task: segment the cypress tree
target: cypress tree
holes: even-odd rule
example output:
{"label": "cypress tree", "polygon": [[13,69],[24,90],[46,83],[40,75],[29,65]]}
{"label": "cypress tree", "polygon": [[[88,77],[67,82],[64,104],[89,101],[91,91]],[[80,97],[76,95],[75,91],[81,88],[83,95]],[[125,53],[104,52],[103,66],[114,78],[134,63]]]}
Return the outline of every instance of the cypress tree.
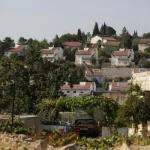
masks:
{"label": "cypress tree", "polygon": [[100,31],[99,30],[98,23],[96,21],[95,24],[93,31],[93,34],[91,35],[96,36],[94,35],[99,35]]}

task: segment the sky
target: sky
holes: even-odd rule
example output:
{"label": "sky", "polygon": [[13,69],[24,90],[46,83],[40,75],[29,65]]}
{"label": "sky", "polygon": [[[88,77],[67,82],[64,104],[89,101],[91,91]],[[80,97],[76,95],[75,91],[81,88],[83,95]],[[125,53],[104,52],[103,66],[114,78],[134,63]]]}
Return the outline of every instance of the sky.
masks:
{"label": "sky", "polygon": [[134,30],[137,30],[139,35],[142,35],[143,33],[150,32],[150,16],[149,18],[150,10],[149,8],[150,4],[150,0],[0,0],[0,41],[5,37],[9,36],[17,41],[19,37],[31,38],[41,40],[45,38],[50,42],[55,36],[57,34],[60,36],[66,33],[77,33],[78,28],[79,28],[86,33],[91,32],[92,33],[95,22],[98,22],[100,28],[104,21],[108,25],[113,27],[117,32],[117,34],[120,34],[124,26],[125,26],[130,33],[133,33]]}

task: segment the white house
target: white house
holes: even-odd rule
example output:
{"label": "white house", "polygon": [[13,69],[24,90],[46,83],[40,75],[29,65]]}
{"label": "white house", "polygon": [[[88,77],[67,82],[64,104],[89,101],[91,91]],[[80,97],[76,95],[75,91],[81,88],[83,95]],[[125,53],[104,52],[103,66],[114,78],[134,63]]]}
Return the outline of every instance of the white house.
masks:
{"label": "white house", "polygon": [[88,65],[91,64],[91,58],[94,57],[97,61],[98,57],[98,52],[97,48],[84,48],[84,50],[77,50],[75,54],[75,64],[82,64],[83,61],[85,61]]}
{"label": "white house", "polygon": [[41,55],[42,57],[47,59],[48,61],[52,61],[60,59],[62,60],[63,58],[63,49],[60,47],[49,47],[49,49],[42,49],[41,51]]}
{"label": "white house", "polygon": [[150,47],[150,38],[145,38],[147,39],[140,39],[138,43],[138,47],[139,51],[143,51],[143,53],[145,49]]}
{"label": "white house", "polygon": [[132,65],[133,62],[132,62],[134,59],[134,51],[131,49],[119,49],[121,50],[112,52],[111,57],[111,66],[128,66]]}
{"label": "white house", "polygon": [[110,82],[109,85],[109,91],[114,92],[118,91],[117,92],[119,91],[120,92],[127,92],[129,89],[129,84],[126,82]]}
{"label": "white house", "polygon": [[89,81],[93,81],[93,78],[97,80],[97,81],[100,85],[104,85],[105,81],[105,79],[104,72],[100,71],[100,69],[94,69],[92,70],[93,74],[91,72],[87,71],[85,71],[85,78]]}
{"label": "white house", "polygon": [[90,42],[92,43],[90,44],[97,44],[99,40],[100,40],[102,44],[107,42],[110,41],[115,41],[117,40],[111,37],[101,37],[97,35],[97,36],[92,37]]}
{"label": "white house", "polygon": [[67,96],[76,96],[91,95],[92,93],[92,91],[96,91],[96,87],[95,82],[81,82],[78,84],[74,84],[73,87],[70,87],[70,84],[69,86],[67,82],[65,85],[61,86],[61,92],[62,92]]}
{"label": "white house", "polygon": [[65,49],[70,48],[72,49],[70,50],[75,49],[79,49],[81,45],[81,43],[79,42],[66,42],[64,43],[63,44]]}
{"label": "white house", "polygon": [[20,55],[24,55],[25,53],[25,46],[23,45],[17,45],[17,46],[8,50],[4,52],[4,56],[9,56],[13,53],[18,53]]}
{"label": "white house", "polygon": [[148,69],[142,68],[144,69],[137,71],[139,70],[133,70],[132,73],[132,79],[131,79],[133,84],[138,84],[141,88],[143,91],[150,91],[150,71],[146,70]]}

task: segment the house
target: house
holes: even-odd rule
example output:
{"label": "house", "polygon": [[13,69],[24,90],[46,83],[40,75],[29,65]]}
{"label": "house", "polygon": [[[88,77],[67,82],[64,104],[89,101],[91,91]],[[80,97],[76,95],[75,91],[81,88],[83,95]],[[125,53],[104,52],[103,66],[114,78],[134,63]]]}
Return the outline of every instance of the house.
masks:
{"label": "house", "polygon": [[90,42],[91,42],[92,45],[94,45],[98,43],[98,41],[101,41],[102,45],[103,44],[109,41],[115,41],[117,40],[111,37],[101,37],[97,35],[97,36],[92,37]]}
{"label": "house", "polygon": [[62,86],[61,87],[61,92],[62,92],[67,96],[80,96],[87,95],[91,95],[93,91],[96,91],[96,86],[94,82],[81,82],[78,84],[74,84],[73,87],[69,87],[71,86],[66,82],[66,84]]}
{"label": "house", "polygon": [[111,57],[111,66],[129,66],[133,64],[133,62],[132,62],[134,59],[134,51],[131,49],[119,49],[121,50],[112,52]]}
{"label": "house", "polygon": [[140,71],[136,70],[133,70],[132,75],[132,76],[131,80],[133,84],[138,84],[141,88],[143,91],[150,91],[150,71],[149,71],[144,68],[144,69]]}
{"label": "house", "polygon": [[77,50],[75,54],[75,64],[80,64],[81,65],[84,60],[88,65],[91,64],[91,58],[95,58],[97,61],[98,57],[98,52],[97,48],[84,48],[84,50]]}
{"label": "house", "polygon": [[138,49],[139,51],[143,51],[143,53],[145,49],[150,47],[150,38],[142,39],[144,38],[140,39],[139,38],[138,45]]}
{"label": "house", "polygon": [[66,49],[71,48],[71,50],[75,49],[79,49],[81,45],[81,43],[79,42],[66,42],[64,43],[63,44],[64,48]]}
{"label": "house", "polygon": [[100,69],[94,69],[92,70],[93,74],[90,72],[89,71],[85,71],[85,76],[86,80],[91,81],[93,81],[93,78],[97,80],[97,81],[100,85],[104,85],[105,81],[105,79],[104,72],[100,71]]}
{"label": "house", "polygon": [[101,48],[110,47],[121,48],[122,43],[119,41],[107,41],[107,42],[102,44]]}
{"label": "house", "polygon": [[42,49],[41,51],[41,55],[42,57],[47,59],[48,61],[52,61],[53,62],[55,60],[61,59],[62,61],[63,57],[63,49],[60,47],[50,47],[47,49]]}
{"label": "house", "polygon": [[109,91],[114,92],[127,92],[128,91],[130,86],[129,85],[127,82],[110,82],[109,85]]}
{"label": "house", "polygon": [[8,50],[4,52],[4,56],[9,56],[13,53],[18,53],[20,55],[24,55],[25,53],[25,46],[23,45],[17,45],[17,46]]}

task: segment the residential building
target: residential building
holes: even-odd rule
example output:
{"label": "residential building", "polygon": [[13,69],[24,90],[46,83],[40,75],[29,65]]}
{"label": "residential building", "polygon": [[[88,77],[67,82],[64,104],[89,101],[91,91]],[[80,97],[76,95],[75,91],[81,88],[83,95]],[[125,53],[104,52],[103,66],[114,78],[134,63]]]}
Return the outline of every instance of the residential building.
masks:
{"label": "residential building", "polygon": [[103,85],[104,85],[105,81],[105,79],[104,72],[100,71],[100,69],[94,69],[92,70],[93,74],[91,72],[87,71],[85,71],[85,78],[89,81],[93,81],[93,79],[96,79],[98,83],[98,84]]}
{"label": "residential building", "polygon": [[129,66],[133,64],[134,56],[134,51],[131,49],[119,49],[121,50],[112,52],[111,57],[111,66]]}
{"label": "residential building", "polygon": [[130,86],[129,85],[127,82],[110,82],[109,85],[109,91],[113,92],[117,92],[115,91],[120,92],[127,92],[128,91]]}
{"label": "residential building", "polygon": [[110,47],[119,48],[117,49],[121,48],[122,43],[119,41],[107,41],[107,42],[102,44],[101,48]]}
{"label": "residential building", "polygon": [[97,48],[84,48],[84,50],[77,50],[75,54],[75,64],[80,64],[81,65],[84,60],[89,66],[91,63],[91,61],[92,57],[96,59],[97,61],[98,57],[98,52]]}
{"label": "residential building", "polygon": [[144,68],[145,69],[140,71],[136,70],[137,71],[133,70],[132,75],[132,79],[131,79],[133,84],[138,84],[141,88],[143,91],[150,91],[150,71],[148,71]]}
{"label": "residential building", "polygon": [[102,45],[103,44],[109,41],[115,41],[117,40],[111,37],[102,37],[97,35],[97,36],[92,37],[90,42],[92,42],[90,43],[94,45],[98,43],[98,41],[101,41]]}
{"label": "residential building", "polygon": [[78,84],[74,84],[73,87],[69,87],[71,86],[66,82],[66,84],[62,86],[61,87],[61,92],[62,92],[67,96],[78,96],[91,95],[93,91],[96,91],[96,86],[94,82],[81,82]]}
{"label": "residential building", "polygon": [[147,39],[140,39],[138,42],[138,48],[140,51],[144,51],[145,49],[150,47],[150,38],[145,38]]}
{"label": "residential building", "polygon": [[18,53],[20,55],[24,55],[25,53],[25,47],[27,46],[21,45],[17,45],[16,47],[12,48],[11,48],[8,50],[4,52],[4,56],[9,56],[13,53]]}
{"label": "residential building", "polygon": [[58,60],[59,59],[63,60],[63,49],[60,47],[50,47],[47,49],[42,49],[41,51],[41,55],[42,57],[47,59],[48,61],[52,61],[53,63],[54,60]]}
{"label": "residential building", "polygon": [[71,50],[75,49],[79,49],[81,45],[81,43],[79,42],[67,42],[63,43],[65,49],[71,48]]}

